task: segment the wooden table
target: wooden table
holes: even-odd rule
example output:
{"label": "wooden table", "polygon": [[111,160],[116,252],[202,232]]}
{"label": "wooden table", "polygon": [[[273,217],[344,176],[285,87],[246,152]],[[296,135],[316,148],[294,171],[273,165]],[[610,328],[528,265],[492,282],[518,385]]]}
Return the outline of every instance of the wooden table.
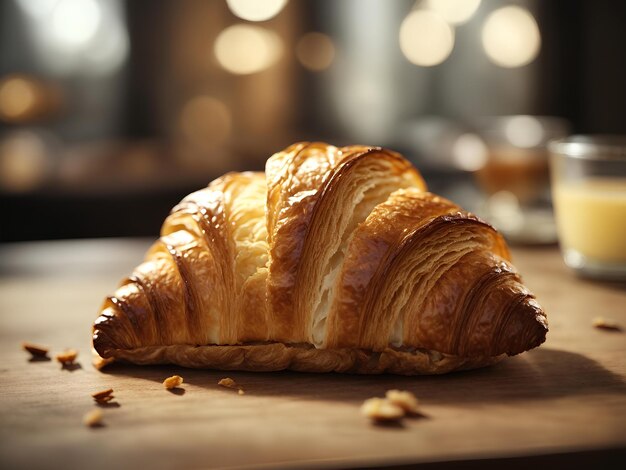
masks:
{"label": "wooden table", "polygon": [[[0,468],[60,467],[65,468],[169,468],[253,466],[280,467],[337,467],[420,464],[430,468],[438,462],[486,460],[479,463],[481,469],[489,463],[582,462],[622,465],[626,454],[626,334],[597,330],[590,325],[594,317],[602,315],[626,324],[626,286],[578,280],[564,267],[556,248],[513,250],[516,264],[548,313],[550,322],[548,341],[540,348],[487,369],[435,377],[363,377],[334,374],[248,373],[186,370],[182,368],[117,366],[105,374],[90,367],[89,331],[101,301],[141,258],[148,242],[142,240],[93,240],[6,245],[0,248],[0,351],[2,356],[0,390]],[[388,388],[411,389],[420,399],[428,418],[407,420],[398,427],[376,427],[360,417],[359,406],[365,398],[383,395]],[[80,369],[62,370],[55,361],[31,362],[19,344],[24,340],[48,345],[54,353],[69,346],[80,350]],[[90,392],[112,387],[119,405],[103,409],[106,426],[92,430],[80,423],[84,413],[93,408]],[[161,384],[164,378],[175,373],[185,376],[184,394],[168,393]],[[243,396],[217,386],[217,380],[228,375],[246,388]]]}

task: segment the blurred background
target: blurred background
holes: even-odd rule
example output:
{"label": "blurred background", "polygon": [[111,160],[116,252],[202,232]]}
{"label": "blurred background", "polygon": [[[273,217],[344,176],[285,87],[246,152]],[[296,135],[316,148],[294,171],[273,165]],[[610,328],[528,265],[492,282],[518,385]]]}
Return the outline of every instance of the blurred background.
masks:
{"label": "blurred background", "polygon": [[[419,167],[432,189],[487,217],[520,242],[553,242],[545,148],[546,141],[573,133],[626,133],[626,2],[569,0],[393,0],[4,0],[0,10],[0,242],[65,238],[156,235],[169,209],[185,195],[229,170],[261,170],[268,156],[298,140],[325,140],[340,146],[355,143],[386,146],[402,152]],[[522,227],[536,227],[529,235]]]}

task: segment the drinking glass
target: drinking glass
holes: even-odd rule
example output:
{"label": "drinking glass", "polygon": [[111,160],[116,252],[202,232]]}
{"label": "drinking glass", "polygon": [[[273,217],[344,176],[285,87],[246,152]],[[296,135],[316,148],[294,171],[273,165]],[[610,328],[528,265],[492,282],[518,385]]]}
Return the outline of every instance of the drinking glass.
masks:
{"label": "drinking glass", "polygon": [[580,135],[554,141],[549,144],[553,198],[560,244],[565,263],[583,276],[604,279],[626,280],[626,136],[610,136],[606,135],[588,136]]}

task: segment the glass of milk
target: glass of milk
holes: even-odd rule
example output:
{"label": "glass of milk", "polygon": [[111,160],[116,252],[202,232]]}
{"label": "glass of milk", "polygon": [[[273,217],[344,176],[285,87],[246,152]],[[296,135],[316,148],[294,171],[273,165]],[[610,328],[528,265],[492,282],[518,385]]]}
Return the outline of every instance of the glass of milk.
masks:
{"label": "glass of milk", "polygon": [[626,280],[626,136],[574,136],[551,142],[549,146],[553,200],[560,244],[566,264],[584,276],[603,279]]}

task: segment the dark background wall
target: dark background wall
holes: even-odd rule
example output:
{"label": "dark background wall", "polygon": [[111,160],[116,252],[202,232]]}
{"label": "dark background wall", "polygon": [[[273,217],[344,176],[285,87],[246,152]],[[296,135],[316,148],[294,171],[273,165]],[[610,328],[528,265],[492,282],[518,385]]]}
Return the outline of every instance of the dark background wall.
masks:
{"label": "dark background wall", "polygon": [[[352,59],[362,46],[349,40],[345,31],[350,20],[336,2],[292,0],[278,16],[261,24],[276,31],[284,41],[283,58],[272,68],[255,75],[237,76],[223,72],[211,57],[211,45],[221,29],[238,22],[223,2],[157,0],[136,0],[117,3],[128,40],[128,54],[124,62],[110,73],[96,76],[77,71],[60,75],[45,70],[29,37],[29,27],[16,2],[0,3],[0,80],[24,73],[52,89],[60,89],[65,102],[60,112],[25,122],[0,121],[0,149],[24,137],[42,143],[44,150],[32,163],[36,183],[23,190],[0,185],[0,242],[57,238],[155,235],[169,208],[188,193],[228,170],[261,169],[268,155],[300,139],[329,139],[340,144],[353,143],[362,136],[347,124],[337,108],[357,78],[349,72]],[[388,53],[394,60],[371,54],[372,89],[390,93],[400,103],[385,110],[395,129],[419,117],[440,117],[465,123],[471,117],[455,97],[476,93],[482,82],[494,82],[513,97],[520,82],[523,86],[522,103],[481,96],[487,110],[497,110],[496,114],[524,113],[565,117],[576,133],[626,133],[626,2],[573,0],[541,2],[484,0],[473,22],[458,28],[456,49],[445,63],[427,70],[416,67],[404,60],[395,46],[396,36],[389,41]],[[477,37],[480,22],[490,10],[508,4],[522,5],[533,11],[541,33],[542,45],[538,58],[529,65],[511,70],[484,65],[478,79],[465,79],[463,64],[482,53],[463,38]],[[221,99],[229,111],[229,138],[216,144],[218,137],[197,149],[180,137],[178,118],[186,100],[204,92]],[[299,36],[309,31],[321,31],[335,40],[337,48],[334,64],[325,72],[314,73],[296,64],[294,48]],[[412,146],[391,131],[369,144],[384,144],[403,151],[418,164],[435,188],[465,180],[467,175],[457,169],[431,166],[423,148]],[[411,9],[413,2],[385,2],[393,11],[379,21],[399,20]],[[220,124],[210,110],[196,118],[209,134]],[[375,68],[391,63],[393,80],[377,83]],[[15,169],[0,159],[0,173]],[[484,113],[476,108],[476,118]]]}

